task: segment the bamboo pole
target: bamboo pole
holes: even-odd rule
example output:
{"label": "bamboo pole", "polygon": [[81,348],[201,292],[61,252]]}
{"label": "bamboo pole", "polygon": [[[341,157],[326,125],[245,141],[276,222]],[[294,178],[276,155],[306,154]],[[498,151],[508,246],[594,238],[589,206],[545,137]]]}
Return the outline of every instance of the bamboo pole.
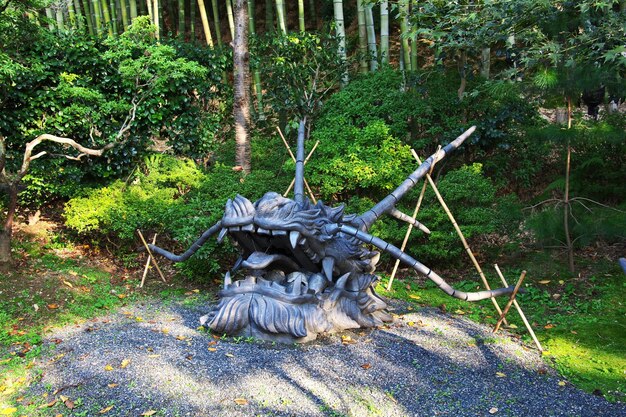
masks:
{"label": "bamboo pole", "polygon": [[83,4],[85,22],[87,26],[88,32],[91,36],[93,36],[97,33],[94,29],[93,12],[91,8],[90,9],[90,4],[89,0],[82,0],[82,6]]}
{"label": "bamboo pole", "polygon": [[112,30],[114,34],[118,34],[117,19],[117,5],[115,0],[110,0],[109,4],[110,8],[111,20]]}
{"label": "bamboo pole", "polygon": [[[139,288],[143,288],[145,281],[149,268],[151,261],[151,254],[148,254],[148,258],[146,263]],[[157,234],[155,232],[155,234],[152,241],[152,245],[155,245],[156,241]]]}
{"label": "bamboo pole", "polygon": [[113,29],[111,20],[111,16],[109,12],[109,6],[107,2],[107,0],[101,0],[101,2],[100,6],[102,11],[103,19],[108,31],[109,36],[113,37]]}
{"label": "bamboo pole", "polygon": [[409,30],[408,13],[409,15],[409,0],[399,0],[399,17],[401,20],[401,41],[405,71],[411,71],[410,49],[408,36]]}
{"label": "bamboo pole", "polygon": [[54,15],[51,8],[45,8],[46,18],[47,16],[48,22],[48,29],[51,31],[55,30],[55,27],[53,23],[54,19]]}
{"label": "bamboo pole", "polygon": [[154,257],[147,243],[144,238],[144,237],[139,229],[137,229],[138,234],[148,253],[149,257],[153,265],[157,270],[162,280],[166,283],[168,283],[167,282]]}
{"label": "bamboo pole", "polygon": [[375,72],[378,68],[378,58],[376,40],[376,36],[372,9],[374,4],[368,2],[368,3],[364,5],[364,11],[366,24],[368,44],[368,50],[370,65],[370,71]]}
{"label": "bamboo pole", "polygon": [[157,40],[160,39],[160,24],[159,26],[160,16],[159,1],[157,0],[153,0],[152,6],[153,14],[153,20],[155,27],[155,36]]}
{"label": "bamboo pole", "polygon": [[[540,351],[544,351],[534,332],[532,328],[520,306],[516,299],[514,299],[513,304],[518,312],[523,322],[530,334],[539,350]],[[505,287],[508,287],[508,284],[505,278],[498,265],[494,264],[496,271],[502,282]]]}
{"label": "bamboo pole", "polygon": [[300,32],[305,32],[306,28],[305,23],[304,0],[298,0],[298,10],[299,24],[299,28]]}
{"label": "bamboo pole", "polygon": [[[343,8],[343,4],[342,0],[333,0],[333,10],[335,22],[335,28],[337,37],[339,41],[338,50],[338,54],[343,64],[347,62],[346,43],[345,26]],[[348,84],[349,80],[349,75],[346,66],[346,68],[342,74],[340,84],[342,89]]]}
{"label": "bamboo pole", "polygon": [[120,5],[121,19],[123,27],[123,28],[122,32],[127,31],[126,30],[130,23],[128,15],[127,4],[126,0],[120,0]]}
{"label": "bamboo pole", "polygon": [[[448,216],[463,245],[463,246],[477,271],[486,289],[491,290],[490,286],[483,271],[470,248],[461,230],[454,217],[440,193],[430,174],[426,174],[426,177],[440,204]],[[494,297],[490,298],[499,315],[502,315],[502,311],[497,301]],[[412,153],[417,162],[421,164],[421,160],[415,151],[412,149]],[[504,319],[504,323],[507,324],[506,319]]]}
{"label": "bamboo pole", "polygon": [[357,0],[357,16],[358,24],[359,46],[359,65],[361,73],[368,73],[367,52],[367,30],[365,18],[365,11],[363,3],[364,0]]}
{"label": "bamboo pole", "polygon": [[380,33],[380,42],[381,62],[383,65],[389,63],[389,20],[388,1],[386,0],[380,3],[381,26]]}
{"label": "bamboo pole", "polygon": [[68,15],[69,19],[70,27],[74,29],[78,26],[77,24],[75,8],[73,0],[69,0],[67,3]]}
{"label": "bamboo pole", "polygon": [[64,19],[63,10],[59,5],[56,9],[56,14],[57,30],[60,31],[64,31],[65,29]]}
{"label": "bamboo pole", "polygon": [[101,35],[102,33],[102,22],[101,15],[100,4],[99,0],[92,0],[92,5],[94,20],[95,31],[96,35]]}
{"label": "bamboo pole", "polygon": [[138,11],[137,4],[136,0],[130,0],[129,3],[129,9],[131,22],[132,24],[132,20],[136,18],[138,15]]}
{"label": "bamboo pole", "polygon": [[526,275],[525,269],[521,274],[519,279],[513,291],[510,296],[510,298],[502,312],[500,318],[499,318],[493,331],[495,333],[498,331],[508,312],[515,299],[516,296]]}
{"label": "bamboo pole", "polygon": [[178,0],[178,37],[180,37],[183,41],[185,37],[185,1],[183,0]]}
{"label": "bamboo pole", "polygon": [[[415,219],[418,213],[425,194],[428,182],[427,184],[426,180],[423,185],[414,210],[412,218]],[[387,291],[390,291],[392,287],[393,281],[397,272],[400,262],[398,258],[395,263],[386,288]],[[406,233],[401,246],[401,251],[404,251],[408,242],[411,233],[414,226],[413,223],[409,223]],[[430,174],[434,168],[436,162],[435,160],[430,169]]]}
{"label": "bamboo pole", "polygon": [[231,40],[234,40],[234,29],[235,31],[234,24],[234,20],[231,0],[226,0],[226,5],[228,22],[231,36]]}
{"label": "bamboo pole", "polygon": [[284,0],[276,0],[277,19],[279,28],[282,33],[285,34],[287,33],[285,17],[285,13]]}
{"label": "bamboo pole", "polygon": [[195,27],[196,19],[196,4],[197,4],[196,0],[189,0],[190,6],[190,39],[191,43],[196,41],[196,25]]}
{"label": "bamboo pole", "polygon": [[221,27],[219,17],[219,12],[217,0],[212,0],[212,7],[213,17],[214,27],[216,34],[216,38],[218,46],[222,46]]}
{"label": "bamboo pole", "polygon": [[76,18],[77,25],[81,32],[84,32],[84,27],[85,25],[84,18],[83,14],[81,10],[81,5],[80,0],[73,0],[73,5]]}
{"label": "bamboo pole", "polygon": [[265,0],[265,27],[266,33],[270,33],[273,32],[274,28],[274,4],[275,4],[274,0]]}
{"label": "bamboo pole", "polygon": [[204,0],[198,0],[198,4],[202,23],[206,41],[208,46],[213,47],[213,42],[209,24],[205,6]]}
{"label": "bamboo pole", "polygon": [[152,8],[152,0],[146,0],[147,11],[151,21],[154,22],[154,20]]}

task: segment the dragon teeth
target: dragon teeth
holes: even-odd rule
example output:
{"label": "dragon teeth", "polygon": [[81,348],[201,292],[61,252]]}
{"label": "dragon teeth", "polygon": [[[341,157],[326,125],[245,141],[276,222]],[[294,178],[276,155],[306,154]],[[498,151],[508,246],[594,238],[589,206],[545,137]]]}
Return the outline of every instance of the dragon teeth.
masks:
{"label": "dragon teeth", "polygon": [[231,276],[229,271],[225,273],[224,280],[224,289],[226,289],[230,284],[231,286],[232,282]]}
{"label": "dragon teeth", "polygon": [[297,231],[291,231],[289,234],[290,243],[293,249],[294,248],[295,249],[300,238],[300,233]]}
{"label": "dragon teeth", "polygon": [[326,257],[322,260],[322,264],[325,275],[329,281],[332,281],[333,272],[335,261],[335,259],[331,257]]}
{"label": "dragon teeth", "polygon": [[228,231],[226,228],[222,228],[218,236],[217,241],[219,243],[221,243],[223,240]]}

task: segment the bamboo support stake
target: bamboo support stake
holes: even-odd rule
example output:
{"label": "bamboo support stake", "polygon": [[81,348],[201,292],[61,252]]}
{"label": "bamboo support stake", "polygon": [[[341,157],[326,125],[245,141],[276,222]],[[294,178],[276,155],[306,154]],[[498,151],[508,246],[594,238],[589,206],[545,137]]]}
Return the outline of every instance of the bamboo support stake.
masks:
{"label": "bamboo support stake", "polygon": [[[483,271],[470,248],[461,230],[439,191],[430,174],[426,174],[426,177],[434,192],[440,204],[448,216],[460,239],[466,251],[477,271],[486,289],[491,290],[489,284]],[[492,296],[491,300],[499,315],[502,315],[502,311],[496,299]],[[412,153],[417,162],[421,164],[421,160],[415,151],[412,149]],[[506,319],[504,319],[504,323],[508,325]]]}
{"label": "bamboo support stake", "polygon": [[151,251],[140,230],[138,228],[137,230],[138,234],[148,253],[149,257],[153,265],[157,270],[162,280],[166,283],[168,283],[167,282],[163,274],[158,265],[154,256],[153,256]]}
{"label": "bamboo support stake", "polygon": [[[141,283],[139,287],[139,288],[143,288],[145,281],[149,268],[151,261],[151,256],[149,253],[148,257],[144,270],[142,277]],[[152,245],[155,245],[156,241],[157,234],[155,234],[152,241]]]}
{"label": "bamboo support stake", "polygon": [[[422,201],[426,191],[427,186],[427,182],[425,180],[413,213],[413,219],[417,218],[417,215],[421,206]],[[391,290],[393,281],[397,272],[400,262],[398,258],[395,263],[386,288],[387,292]],[[404,239],[401,246],[401,251],[404,251],[408,242],[411,233],[414,226],[412,223],[409,223]],[[432,171],[436,162],[431,166],[430,173]]]}
{"label": "bamboo support stake", "polygon": [[[538,348],[542,353],[543,349],[534,332],[532,328],[520,306],[516,299],[514,299],[513,304],[516,308],[523,322],[530,334]],[[499,277],[504,286],[508,287],[508,284],[498,265],[496,263],[494,266]]]}
{"label": "bamboo support stake", "polygon": [[511,294],[510,298],[505,307],[493,331],[495,333],[498,331],[508,312],[515,299],[516,296],[526,275],[526,270],[522,271],[522,272],[513,292]]}

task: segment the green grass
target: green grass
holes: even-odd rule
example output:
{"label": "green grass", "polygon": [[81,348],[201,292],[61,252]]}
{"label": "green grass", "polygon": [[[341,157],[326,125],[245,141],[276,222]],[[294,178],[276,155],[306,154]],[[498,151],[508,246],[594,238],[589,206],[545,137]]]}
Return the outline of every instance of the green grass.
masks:
{"label": "green grass", "polygon": [[[518,300],[544,349],[544,359],[553,366],[570,382],[588,392],[602,393],[609,401],[626,401],[626,307],[623,294],[626,290],[626,281],[618,266],[602,261],[586,265],[582,261],[578,268],[586,272],[580,276],[572,276],[545,254],[532,256],[528,263],[528,273],[524,286],[527,293],[518,295]],[[429,281],[421,284],[413,277],[394,281],[392,292],[384,291],[388,279],[384,276],[377,290],[382,295],[407,301],[415,308],[426,306],[439,307],[452,314],[462,315],[478,322],[494,325],[498,317],[490,300],[473,303],[466,302],[449,297]],[[535,345],[513,307],[506,318],[513,327],[506,330],[521,336],[530,347]],[[466,291],[482,289],[477,281],[454,281],[454,287]],[[519,275],[519,270],[505,268],[503,272],[512,286]],[[494,273],[490,284],[493,288],[500,286]],[[500,307],[505,306],[507,297],[500,299]]]}

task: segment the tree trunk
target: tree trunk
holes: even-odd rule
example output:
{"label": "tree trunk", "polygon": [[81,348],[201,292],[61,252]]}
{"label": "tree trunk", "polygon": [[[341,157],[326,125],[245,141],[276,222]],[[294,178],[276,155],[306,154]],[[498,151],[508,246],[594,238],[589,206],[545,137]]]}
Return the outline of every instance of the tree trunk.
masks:
{"label": "tree trunk", "polygon": [[236,22],[235,27],[235,36],[233,42],[234,76],[234,96],[233,111],[235,123],[236,145],[236,165],[241,166],[245,173],[249,173],[251,169],[250,159],[251,153],[248,131],[250,120],[250,101],[249,94],[250,88],[249,65],[248,36],[248,21],[246,0],[235,0],[234,6],[235,12],[234,17]]}
{"label": "tree trunk", "polygon": [[0,232],[0,265],[5,266],[11,263],[11,246],[13,223],[17,205],[17,188],[16,184],[10,183],[8,186],[8,191],[9,201],[7,209],[7,215],[4,223],[3,228]]}
{"label": "tree trunk", "polygon": [[389,64],[389,20],[388,1],[382,1],[380,4],[381,12],[380,10],[381,20],[380,28],[381,38],[380,42],[381,60],[382,65]]}
{"label": "tree trunk", "polygon": [[367,30],[365,18],[365,9],[363,4],[363,0],[357,0],[357,13],[358,23],[359,45],[359,64],[361,73],[368,73],[367,52]]}
{"label": "tree trunk", "polygon": [[[336,32],[339,42],[338,53],[344,65],[347,60],[346,48],[345,41],[345,28],[343,10],[343,5],[342,0],[333,0],[334,10],[334,17],[336,25]],[[341,86],[343,87],[348,84],[349,80],[347,69],[345,69],[341,77]]]}

